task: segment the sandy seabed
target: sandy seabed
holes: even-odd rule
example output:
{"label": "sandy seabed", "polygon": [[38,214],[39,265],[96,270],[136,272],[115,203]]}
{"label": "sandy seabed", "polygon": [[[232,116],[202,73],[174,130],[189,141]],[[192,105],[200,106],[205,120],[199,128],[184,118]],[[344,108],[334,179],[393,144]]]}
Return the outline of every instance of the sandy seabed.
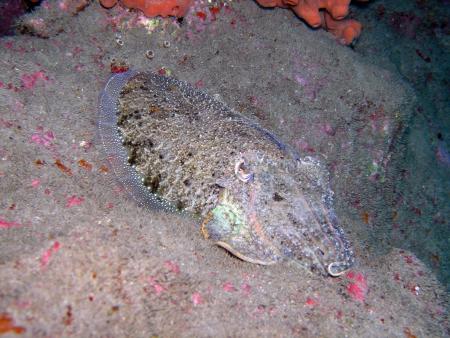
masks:
{"label": "sandy seabed", "polygon": [[[120,8],[107,11],[95,3],[75,15],[60,10],[54,0],[24,19],[23,34],[0,39],[0,194],[0,332],[31,337],[88,336],[98,337],[205,336],[439,337],[449,335],[447,293],[432,271],[413,253],[395,241],[392,202],[393,179],[402,173],[392,159],[403,147],[401,140],[413,113],[416,96],[409,84],[388,67],[380,67],[348,47],[338,45],[327,32],[310,30],[288,10],[264,10],[251,1],[234,2],[211,20],[189,14],[181,24],[171,19],[145,20]],[[332,278],[320,277],[286,262],[267,267],[242,262],[201,237],[193,220],[139,208],[115,182],[99,143],[96,127],[98,96],[112,69],[123,67],[163,72],[192,83],[273,131],[303,154],[319,157],[330,168],[336,211],[355,248],[357,263],[344,277]],[[200,1],[195,10],[204,10]]]}

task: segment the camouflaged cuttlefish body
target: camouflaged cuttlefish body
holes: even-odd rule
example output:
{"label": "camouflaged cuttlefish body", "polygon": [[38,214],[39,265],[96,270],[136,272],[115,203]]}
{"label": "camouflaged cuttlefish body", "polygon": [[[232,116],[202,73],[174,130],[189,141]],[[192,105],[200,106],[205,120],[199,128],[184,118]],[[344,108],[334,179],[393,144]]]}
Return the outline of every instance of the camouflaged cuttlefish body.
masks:
{"label": "camouflaged cuttlefish body", "polygon": [[140,204],[165,210],[185,212],[199,217],[203,235],[242,259],[253,263],[271,264],[284,259],[289,259],[314,270],[337,277],[353,264],[353,253],[335,216],[332,207],[332,193],[329,187],[327,173],[318,161],[309,157],[301,158],[269,132],[202,92],[185,83],[175,79],[154,74],[128,71],[111,77],[100,97],[99,124],[100,136],[115,174],[124,187]]}

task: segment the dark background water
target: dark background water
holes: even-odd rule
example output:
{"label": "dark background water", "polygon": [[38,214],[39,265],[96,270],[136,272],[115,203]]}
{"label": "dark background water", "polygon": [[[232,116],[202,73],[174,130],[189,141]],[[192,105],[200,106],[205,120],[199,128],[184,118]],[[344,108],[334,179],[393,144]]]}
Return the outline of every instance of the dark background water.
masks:
{"label": "dark background water", "polygon": [[399,169],[394,180],[393,230],[390,241],[396,246],[411,250],[431,267],[449,290],[450,284],[450,226],[449,222],[450,200],[450,70],[450,1],[436,1],[418,0],[416,1],[373,1],[353,6],[353,15],[364,24],[364,30],[359,40],[354,46],[355,50],[381,65],[395,68],[414,88],[417,96],[417,105],[397,150],[395,162]]}

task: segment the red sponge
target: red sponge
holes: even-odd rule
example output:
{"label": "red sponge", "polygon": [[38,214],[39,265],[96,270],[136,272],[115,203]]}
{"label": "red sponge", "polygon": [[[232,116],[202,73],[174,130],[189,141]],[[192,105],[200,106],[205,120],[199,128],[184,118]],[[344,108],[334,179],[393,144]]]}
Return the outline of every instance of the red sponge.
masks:
{"label": "red sponge", "polygon": [[[185,16],[187,12],[193,1],[194,0],[122,0],[121,2],[125,7],[130,8],[141,10],[145,16],[150,17],[160,16],[165,17],[170,16],[181,17]],[[117,4],[118,0],[100,0],[100,2],[104,7],[109,8],[113,7]]]}

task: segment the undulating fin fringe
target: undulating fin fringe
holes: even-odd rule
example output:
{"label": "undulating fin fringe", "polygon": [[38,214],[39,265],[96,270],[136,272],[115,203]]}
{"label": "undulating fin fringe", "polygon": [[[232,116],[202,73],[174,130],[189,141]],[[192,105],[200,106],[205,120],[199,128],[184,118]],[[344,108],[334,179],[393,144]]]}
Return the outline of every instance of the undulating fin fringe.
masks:
{"label": "undulating fin fringe", "polygon": [[151,192],[142,182],[142,178],[134,168],[128,164],[128,154],[126,149],[123,145],[121,136],[119,132],[117,124],[119,111],[118,109],[120,93],[129,80],[140,73],[136,71],[130,70],[126,72],[114,74],[110,77],[100,95],[99,100],[99,106],[97,124],[100,139],[104,150],[112,170],[118,181],[123,188],[139,205],[150,209],[167,211],[172,212],[179,212],[176,208],[166,201]]}

